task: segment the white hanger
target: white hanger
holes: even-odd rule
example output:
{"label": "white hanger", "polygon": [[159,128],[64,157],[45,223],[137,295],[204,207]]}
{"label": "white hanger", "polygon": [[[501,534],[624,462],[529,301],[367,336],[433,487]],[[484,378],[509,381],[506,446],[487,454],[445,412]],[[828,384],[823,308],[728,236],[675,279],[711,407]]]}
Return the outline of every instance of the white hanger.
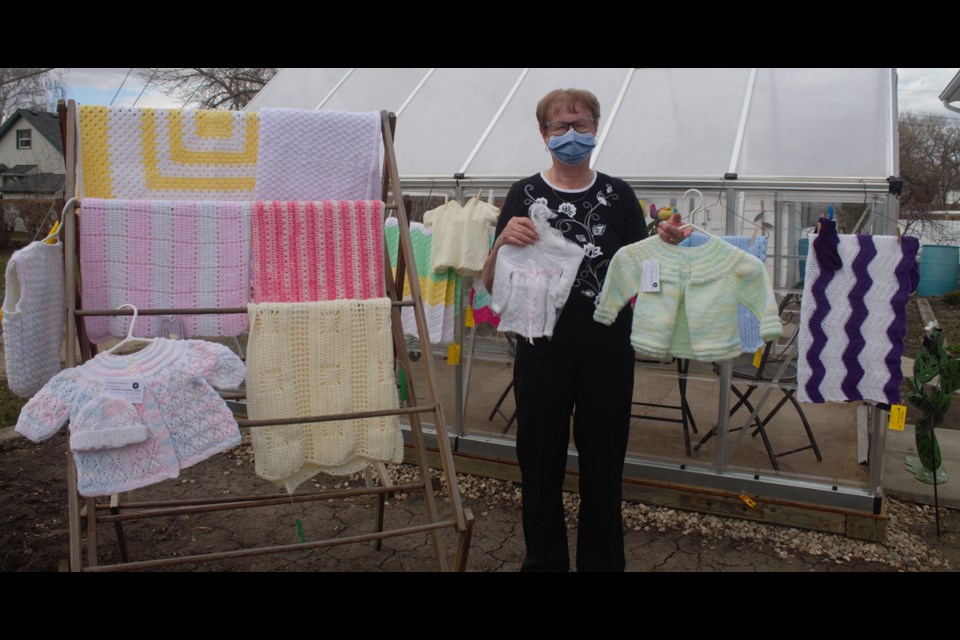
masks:
{"label": "white hanger", "polygon": [[[686,199],[689,194],[694,193],[700,198],[699,203],[690,214],[690,220],[693,220],[695,215],[701,211],[705,210],[705,201],[704,197],[700,191],[696,189],[688,189],[681,198]],[[683,229],[691,227],[707,235],[713,235],[691,222],[689,222],[680,226],[679,229]]]}
{"label": "white hanger", "polygon": [[133,334],[135,323],[139,313],[137,307],[131,304],[124,304],[117,308],[122,309],[126,307],[133,309],[133,315],[130,321],[126,337],[118,343],[106,351],[106,353],[112,353],[120,347],[128,343],[137,341],[147,343],[155,342],[153,338],[146,338],[134,337]]}

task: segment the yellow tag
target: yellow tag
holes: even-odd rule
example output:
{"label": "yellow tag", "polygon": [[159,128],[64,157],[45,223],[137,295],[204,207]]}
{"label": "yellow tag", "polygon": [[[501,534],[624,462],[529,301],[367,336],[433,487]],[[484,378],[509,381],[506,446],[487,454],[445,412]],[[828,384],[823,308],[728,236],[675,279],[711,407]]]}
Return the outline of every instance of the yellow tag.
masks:
{"label": "yellow tag", "polygon": [[743,502],[747,504],[748,507],[753,508],[756,506],[756,502],[747,495],[745,494],[740,494],[739,497]]}
{"label": "yellow tag", "polygon": [[459,364],[460,354],[460,344],[453,343],[448,346],[448,353],[447,360],[449,365],[455,365]]}
{"label": "yellow tag", "polygon": [[907,407],[904,405],[891,405],[888,427],[891,430],[903,431],[905,427],[906,411]]}
{"label": "yellow tag", "polygon": [[465,328],[472,328],[475,324],[474,315],[472,306],[467,305],[465,309]]}
{"label": "yellow tag", "polygon": [[54,236],[59,231],[60,225],[59,219],[57,220],[48,234],[44,241],[47,244],[56,244],[57,240]]}
{"label": "yellow tag", "polygon": [[753,360],[753,366],[759,369],[762,360],[763,350],[763,346],[756,351]]}

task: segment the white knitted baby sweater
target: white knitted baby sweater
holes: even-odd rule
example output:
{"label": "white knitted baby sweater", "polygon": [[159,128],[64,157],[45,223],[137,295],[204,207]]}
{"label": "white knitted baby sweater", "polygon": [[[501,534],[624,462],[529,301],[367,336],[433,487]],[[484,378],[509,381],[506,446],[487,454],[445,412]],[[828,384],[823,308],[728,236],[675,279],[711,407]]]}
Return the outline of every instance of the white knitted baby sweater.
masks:
{"label": "white knitted baby sweater", "polygon": [[512,331],[530,340],[540,337],[552,337],[558,316],[567,300],[584,258],[585,250],[579,245],[566,239],[561,232],[549,225],[548,219],[553,213],[543,204],[535,203],[529,207],[530,218],[534,221],[539,238],[537,242],[523,246],[507,245],[500,247],[496,261],[491,304],[491,309],[500,316],[498,332]]}
{"label": "white knitted baby sweater", "polygon": [[63,247],[60,242],[53,244],[37,241],[14,253],[7,265],[5,294],[3,305],[4,350],[8,385],[13,392],[22,397],[29,397],[41,389],[61,369],[60,352],[64,331],[64,297]]}
{"label": "white knitted baby sweater", "polygon": [[462,207],[455,201],[451,201],[444,205],[425,213],[423,219],[425,225],[433,227],[433,235],[431,259],[431,269],[436,272],[442,272],[451,267],[459,274],[466,276],[476,276],[480,274],[489,251],[490,226],[496,223],[499,215],[499,209],[490,204],[472,198]]}
{"label": "white knitted baby sweater", "polygon": [[[391,302],[386,298],[363,300],[345,300],[298,303],[265,303],[248,305],[251,327],[247,356],[249,372],[247,382],[248,414],[251,419],[289,418],[397,408],[399,404],[395,382],[390,327]],[[320,472],[338,475],[350,475],[377,461],[401,463],[403,456],[403,443],[397,416],[252,428],[256,475],[282,485],[291,493],[304,481]]]}
{"label": "white knitted baby sweater", "polygon": [[35,442],[50,438],[69,418],[70,422],[70,442],[77,468],[79,492],[85,496],[101,496],[127,491],[180,475],[178,471],[242,442],[233,414],[212,386],[224,389],[235,388],[244,380],[245,368],[241,360],[225,346],[197,340],[170,340],[159,338],[140,351],[126,356],[102,353],[81,366],[61,371],[24,406],[15,430]]}
{"label": "white knitted baby sweater", "polygon": [[[619,249],[611,262],[594,316],[595,320],[606,325],[612,324],[623,307],[636,294],[631,342],[636,350],[659,357],[666,356],[712,361],[737,357],[741,352],[738,325],[738,304],[742,304],[759,319],[761,336],[766,342],[783,334],[776,302],[767,270],[758,259],[714,236],[699,247],[681,247],[670,245],[654,236]],[[659,291],[647,292],[642,290],[645,260],[657,261],[659,265]]]}

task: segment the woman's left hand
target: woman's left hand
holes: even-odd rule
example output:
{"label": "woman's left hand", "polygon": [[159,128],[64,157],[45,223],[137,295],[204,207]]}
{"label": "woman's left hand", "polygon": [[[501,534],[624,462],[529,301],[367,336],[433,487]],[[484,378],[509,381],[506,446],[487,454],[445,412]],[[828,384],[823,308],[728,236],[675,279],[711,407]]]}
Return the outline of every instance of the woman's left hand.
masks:
{"label": "woman's left hand", "polygon": [[660,223],[657,227],[657,232],[661,240],[669,244],[676,245],[692,234],[692,226],[681,230],[681,215],[677,212],[673,217]]}

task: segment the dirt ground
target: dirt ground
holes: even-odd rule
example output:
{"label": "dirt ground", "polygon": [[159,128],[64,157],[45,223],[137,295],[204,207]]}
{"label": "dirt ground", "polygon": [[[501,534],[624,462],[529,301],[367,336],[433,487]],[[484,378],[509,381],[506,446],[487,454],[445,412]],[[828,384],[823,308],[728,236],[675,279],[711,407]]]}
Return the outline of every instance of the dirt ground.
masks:
{"label": "dirt ground", "polygon": [[[870,543],[830,534],[631,503],[624,506],[627,571],[847,572],[952,571],[960,566],[960,511],[941,509],[941,537],[937,538],[933,508],[889,499],[887,505],[890,518],[885,544]],[[128,523],[123,527],[131,561],[299,542],[298,519],[305,540],[366,533],[373,529],[373,500],[365,497],[331,503],[293,504],[216,513],[184,515]],[[62,432],[44,443],[33,444],[17,436],[0,442],[0,572],[48,572],[66,569],[68,553],[65,469],[68,437]],[[432,571],[436,567],[430,538],[425,534],[388,539],[379,552],[366,543],[170,567],[168,571],[237,572],[266,571],[385,572]],[[518,571],[523,557],[518,484],[460,475],[465,504],[476,516],[468,572]],[[250,493],[285,494],[255,476],[249,449],[239,447],[183,471],[180,478],[135,492],[138,500],[182,498]],[[423,498],[413,494],[388,499],[385,515],[386,527],[423,523]],[[98,526],[101,564],[119,561],[117,535],[109,523]],[[576,494],[565,497],[571,546],[576,539]],[[391,467],[395,481],[409,480],[414,471],[407,464]],[[450,555],[455,547],[451,530],[441,534],[441,547]],[[345,481],[324,477],[311,485],[342,486]],[[449,512],[443,504],[441,517]]]}

